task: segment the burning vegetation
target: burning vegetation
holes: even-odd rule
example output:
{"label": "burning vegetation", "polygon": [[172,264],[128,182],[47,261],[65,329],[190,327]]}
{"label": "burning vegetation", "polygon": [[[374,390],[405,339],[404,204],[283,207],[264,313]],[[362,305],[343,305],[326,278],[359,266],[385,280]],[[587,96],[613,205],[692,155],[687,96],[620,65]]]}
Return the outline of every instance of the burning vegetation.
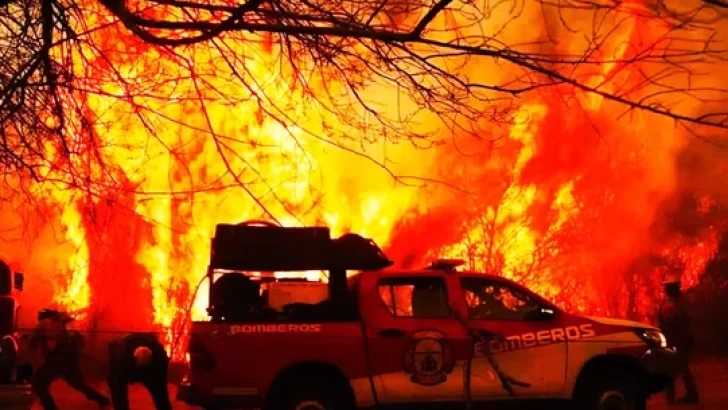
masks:
{"label": "burning vegetation", "polygon": [[289,225],[327,225],[335,236],[351,231],[373,238],[400,267],[418,267],[435,257],[461,257],[471,269],[513,278],[569,310],[604,315],[650,317],[662,276],[670,269],[680,271],[687,286],[695,286],[725,232],[720,183],[706,176],[726,163],[718,152],[726,127],[724,79],[718,77],[727,53],[721,42],[727,9],[720,2],[571,0],[557,2],[387,1],[177,1],[52,0],[37,2],[16,0],[0,10],[3,73],[0,112],[2,119],[0,218],[3,257],[25,271],[35,296],[23,302],[29,311],[53,302],[103,329],[161,329],[171,345],[190,317],[205,318],[205,288],[192,298],[205,271],[215,224],[263,218]]}

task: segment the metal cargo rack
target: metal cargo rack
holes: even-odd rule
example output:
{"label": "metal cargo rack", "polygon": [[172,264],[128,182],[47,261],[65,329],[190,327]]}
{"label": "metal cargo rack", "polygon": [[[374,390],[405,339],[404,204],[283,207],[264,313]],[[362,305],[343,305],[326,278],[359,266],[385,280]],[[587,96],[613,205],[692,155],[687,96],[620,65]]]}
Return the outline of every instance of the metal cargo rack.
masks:
{"label": "metal cargo rack", "polygon": [[[332,240],[329,227],[284,227],[265,221],[248,221],[238,224],[218,224],[211,245],[211,253],[208,274],[210,297],[212,297],[212,285],[215,273],[244,272],[277,272],[328,271],[329,298],[334,299],[344,297],[348,291],[346,272],[350,270],[380,270],[393,264],[373,241],[354,234],[347,234]],[[276,281],[269,276],[258,279],[264,281]]]}

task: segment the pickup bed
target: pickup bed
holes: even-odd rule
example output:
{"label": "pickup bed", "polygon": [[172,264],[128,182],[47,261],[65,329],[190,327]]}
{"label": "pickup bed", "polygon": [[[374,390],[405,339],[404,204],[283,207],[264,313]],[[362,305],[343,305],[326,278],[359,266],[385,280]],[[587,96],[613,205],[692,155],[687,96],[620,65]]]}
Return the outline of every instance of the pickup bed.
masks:
{"label": "pickup bed", "polygon": [[567,313],[527,289],[504,278],[473,272],[458,272],[444,266],[414,271],[384,270],[362,272],[348,279],[348,296],[335,302],[330,300],[317,304],[291,305],[280,311],[236,316],[234,320],[222,317],[193,323],[189,345],[189,369],[179,389],[179,400],[209,409],[240,408],[341,410],[374,407],[460,406],[498,401],[577,403],[580,410],[644,410],[649,396],[665,389],[670,363],[675,353],[658,329],[644,324],[620,320],[580,316]]}

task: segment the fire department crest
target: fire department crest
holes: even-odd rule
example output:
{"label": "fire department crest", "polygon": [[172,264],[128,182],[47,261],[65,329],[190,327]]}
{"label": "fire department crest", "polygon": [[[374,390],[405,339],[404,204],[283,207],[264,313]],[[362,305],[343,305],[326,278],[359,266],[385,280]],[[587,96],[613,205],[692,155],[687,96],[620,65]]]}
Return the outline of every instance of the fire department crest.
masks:
{"label": "fire department crest", "polygon": [[411,374],[411,382],[427,386],[433,386],[445,382],[448,374],[452,372],[455,362],[453,352],[451,346],[442,333],[435,331],[421,331],[413,335],[405,350],[404,355],[403,366],[406,373]]}

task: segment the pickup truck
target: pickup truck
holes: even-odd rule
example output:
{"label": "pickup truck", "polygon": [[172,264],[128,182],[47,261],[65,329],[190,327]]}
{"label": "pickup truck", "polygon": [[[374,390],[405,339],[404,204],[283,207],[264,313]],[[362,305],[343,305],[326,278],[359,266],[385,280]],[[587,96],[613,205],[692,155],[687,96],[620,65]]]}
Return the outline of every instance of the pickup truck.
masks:
{"label": "pickup truck", "polygon": [[[497,401],[524,404],[556,403],[559,409],[575,403],[578,410],[645,410],[648,397],[665,389],[674,352],[663,335],[656,327],[623,320],[579,316],[564,311],[520,285],[501,277],[455,270],[459,262],[443,260],[417,271],[386,268],[391,264],[371,240],[358,243],[372,252],[344,250],[327,244],[305,245],[304,233],[289,242],[281,227],[246,225],[217,230],[210,267],[210,320],[193,322],[188,347],[188,372],[179,388],[178,399],[206,409],[238,408],[339,410],[361,408],[463,408]],[[329,297],[318,303],[291,303],[280,309],[271,309],[265,295],[270,284],[262,274],[248,275],[251,271],[282,271],[328,266]],[[279,239],[266,238],[267,244],[254,244],[258,232],[280,230]],[[248,236],[236,246],[221,239]],[[236,235],[222,233],[225,229],[241,229]],[[352,235],[350,244],[364,238]],[[347,275],[346,270],[359,270],[359,274]],[[267,264],[265,247],[271,247]]]}

